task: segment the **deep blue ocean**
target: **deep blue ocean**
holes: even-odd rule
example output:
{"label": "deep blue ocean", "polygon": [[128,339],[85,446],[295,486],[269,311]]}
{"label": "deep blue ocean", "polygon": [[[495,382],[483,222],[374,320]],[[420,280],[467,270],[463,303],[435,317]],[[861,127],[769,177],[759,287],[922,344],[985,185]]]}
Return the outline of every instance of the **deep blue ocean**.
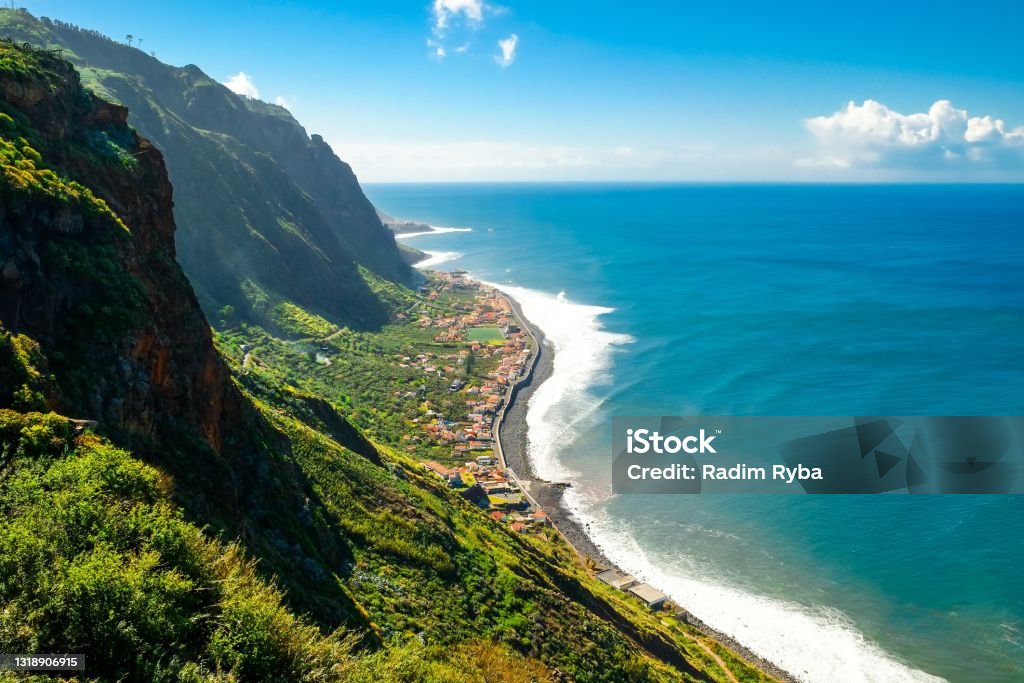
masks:
{"label": "deep blue ocean", "polygon": [[809,681],[871,681],[947,679],[953,681],[1024,681],[1024,496],[610,496],[610,420],[612,415],[975,415],[1024,414],[1024,186],[887,186],[518,184],[368,185],[370,200],[390,215],[461,230],[408,238],[407,244],[433,253],[436,269],[461,268],[512,293],[556,348],[554,376],[537,390],[529,409],[531,452],[539,475],[573,482],[570,504],[613,560],[662,588],[703,619]]}

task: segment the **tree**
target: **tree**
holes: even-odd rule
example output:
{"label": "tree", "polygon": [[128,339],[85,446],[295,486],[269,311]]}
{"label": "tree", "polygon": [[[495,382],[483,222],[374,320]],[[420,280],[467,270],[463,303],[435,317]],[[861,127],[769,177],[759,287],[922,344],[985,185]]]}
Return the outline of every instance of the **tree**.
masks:
{"label": "tree", "polygon": [[142,42],[143,44],[143,40],[141,37],[137,39],[137,46],[141,51]]}
{"label": "tree", "polygon": [[126,40],[129,46],[131,46],[134,39],[134,37],[131,33],[126,35]]}

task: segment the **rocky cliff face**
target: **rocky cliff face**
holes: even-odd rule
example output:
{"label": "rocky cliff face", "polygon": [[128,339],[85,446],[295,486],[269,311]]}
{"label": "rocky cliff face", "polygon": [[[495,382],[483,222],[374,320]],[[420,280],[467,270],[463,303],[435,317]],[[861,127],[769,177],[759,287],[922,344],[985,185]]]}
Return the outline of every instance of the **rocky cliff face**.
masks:
{"label": "rocky cliff face", "polygon": [[221,447],[221,423],[230,395],[226,368],[214,349],[208,325],[175,258],[172,190],[161,153],[127,126],[127,109],[98,99],[84,89],[71,65],[44,51],[16,49],[4,44],[0,73],[0,108],[4,149],[0,212],[0,319],[8,330],[38,340],[61,381],[48,402],[66,413],[103,422],[111,429],[151,439],[173,423],[192,428],[217,450]]}
{"label": "rocky cliff face", "polygon": [[382,225],[349,166],[339,159],[320,136],[309,136],[287,109],[236,95],[195,66],[171,67],[144,53],[91,32],[57,22],[36,19],[24,11],[0,10],[0,36],[66,50],[65,55],[82,73],[86,85],[100,95],[130,108],[130,124],[164,153],[175,190],[178,257],[211,321],[220,321],[222,308],[229,306],[240,319],[267,325],[275,305],[287,300],[353,328],[373,328],[388,320],[389,311],[359,274],[359,265],[390,281],[405,283],[416,277],[399,250],[391,231]]}

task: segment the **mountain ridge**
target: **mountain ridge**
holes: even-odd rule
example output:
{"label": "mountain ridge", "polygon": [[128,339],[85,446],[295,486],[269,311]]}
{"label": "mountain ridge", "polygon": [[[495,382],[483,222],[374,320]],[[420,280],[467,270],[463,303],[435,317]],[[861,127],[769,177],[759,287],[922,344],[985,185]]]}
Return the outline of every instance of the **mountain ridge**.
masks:
{"label": "mountain ridge", "polygon": [[317,311],[342,324],[363,328],[380,327],[389,317],[388,307],[376,298],[357,268],[363,266],[381,278],[408,285],[416,281],[391,232],[381,223],[348,164],[341,161],[320,135],[311,135],[282,107],[237,95],[193,65],[172,67],[137,49],[62,22],[36,18],[21,10],[0,11],[0,35],[65,51],[63,55],[81,70],[84,84],[107,99],[128,106],[130,124],[163,152],[175,191],[175,216],[178,227],[178,257],[210,319],[226,317],[271,325],[274,305],[289,301]]}

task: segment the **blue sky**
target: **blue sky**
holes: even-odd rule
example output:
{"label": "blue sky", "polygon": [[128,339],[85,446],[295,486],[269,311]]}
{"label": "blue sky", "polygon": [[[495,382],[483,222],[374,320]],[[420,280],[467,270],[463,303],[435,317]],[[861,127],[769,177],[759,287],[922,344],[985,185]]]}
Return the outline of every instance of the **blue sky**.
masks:
{"label": "blue sky", "polygon": [[271,101],[280,98],[310,132],[320,132],[365,181],[453,180],[1024,180],[1024,61],[1020,42],[1024,3],[774,2],[736,3],[435,0],[400,2],[167,2],[21,0],[33,13],[63,19],[120,38],[130,33],[143,39],[142,48],[175,65],[196,64],[213,77]]}

